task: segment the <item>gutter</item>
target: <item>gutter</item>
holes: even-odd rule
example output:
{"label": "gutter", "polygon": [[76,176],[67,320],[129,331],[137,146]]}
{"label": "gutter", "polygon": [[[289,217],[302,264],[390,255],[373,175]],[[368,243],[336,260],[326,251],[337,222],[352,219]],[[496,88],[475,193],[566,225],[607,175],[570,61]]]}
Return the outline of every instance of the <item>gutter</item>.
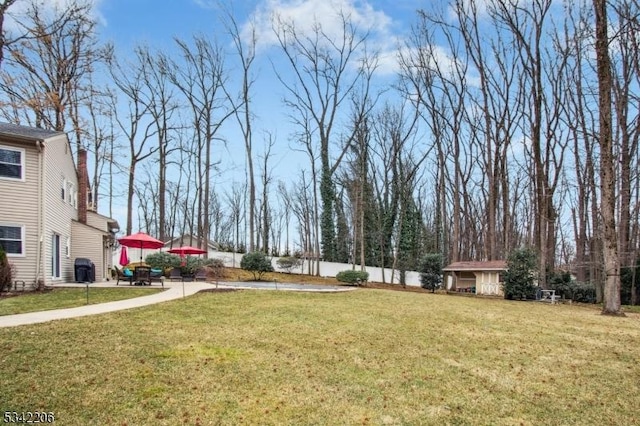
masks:
{"label": "gutter", "polygon": [[35,287],[38,288],[40,279],[43,279],[43,285],[45,280],[42,277],[42,267],[44,247],[44,209],[45,201],[43,197],[44,195],[44,178],[45,174],[43,169],[44,165],[44,151],[45,145],[43,140],[36,140],[35,143],[38,154],[38,206],[37,211],[38,233],[38,237],[36,253],[36,271],[34,281]]}

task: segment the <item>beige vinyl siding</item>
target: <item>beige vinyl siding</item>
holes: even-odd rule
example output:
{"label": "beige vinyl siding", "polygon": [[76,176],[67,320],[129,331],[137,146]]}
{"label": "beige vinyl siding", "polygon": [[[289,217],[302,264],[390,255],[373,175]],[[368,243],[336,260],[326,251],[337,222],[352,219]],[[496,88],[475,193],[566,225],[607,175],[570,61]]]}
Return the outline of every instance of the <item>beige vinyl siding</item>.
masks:
{"label": "beige vinyl siding", "polygon": [[75,166],[66,135],[59,135],[45,141],[45,164],[44,168],[45,178],[44,223],[44,232],[43,237],[45,248],[43,259],[45,268],[44,272],[45,282],[49,282],[52,278],[52,271],[51,260],[53,247],[52,242],[52,236],[56,234],[60,235],[61,247],[61,254],[60,258],[61,266],[61,273],[60,282],[70,282],[74,280],[73,257],[70,253],[66,255],[65,248],[67,240],[71,240],[72,234],[71,224],[73,220],[77,220],[78,214],[73,204],[68,202],[66,194],[63,201],[61,190],[64,181],[77,190],[78,186],[77,177]]}
{"label": "beige vinyl siding", "polygon": [[108,218],[97,213],[92,211],[87,211],[87,225],[98,229],[107,232],[109,231],[108,222]]}
{"label": "beige vinyl siding", "polygon": [[72,222],[72,229],[73,237],[71,247],[72,261],[79,257],[92,259],[96,269],[95,274],[96,281],[100,281],[106,278],[107,266],[105,263],[106,256],[105,251],[111,249],[105,249],[103,242],[106,234],[97,229],[91,227],[76,221]]}
{"label": "beige vinyl siding", "polygon": [[38,228],[38,215],[37,208],[39,204],[38,195],[38,153],[35,144],[17,144],[0,140],[0,146],[19,149],[24,153],[24,181],[0,179],[0,197],[2,201],[0,209],[0,224],[24,227],[23,255],[19,256],[9,255],[8,260],[14,267],[14,280],[22,280],[29,286],[33,285],[36,277],[37,263]]}
{"label": "beige vinyl siding", "polygon": [[[93,241],[103,241],[102,247],[104,247],[105,238],[107,241],[111,236],[109,233],[109,223],[110,219],[94,211],[87,211],[87,225],[88,225],[96,230],[103,231],[102,233],[96,233]],[[96,278],[101,278],[105,279],[110,278],[109,271],[113,264],[112,263],[113,252],[111,248],[103,248],[102,250],[101,257],[96,257],[92,259],[96,265]],[[85,245],[84,241],[80,241],[80,245],[81,247]],[[74,230],[74,245],[76,238],[76,234]],[[101,274],[98,274],[98,270],[100,270]]]}

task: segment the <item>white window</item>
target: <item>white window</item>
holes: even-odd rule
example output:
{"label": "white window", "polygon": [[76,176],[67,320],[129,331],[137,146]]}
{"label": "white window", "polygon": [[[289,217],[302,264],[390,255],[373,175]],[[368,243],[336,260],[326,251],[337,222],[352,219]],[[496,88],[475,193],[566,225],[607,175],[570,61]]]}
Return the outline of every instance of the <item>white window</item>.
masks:
{"label": "white window", "polygon": [[0,178],[4,179],[19,180],[24,180],[24,150],[20,149],[3,146],[0,146]]}
{"label": "white window", "polygon": [[75,208],[77,208],[77,191],[74,184],[63,177],[61,191],[61,198],[64,202],[69,204]]}
{"label": "white window", "polygon": [[7,255],[8,256],[22,256],[25,254],[24,247],[24,227],[17,225],[0,225],[0,245]]}
{"label": "white window", "polygon": [[68,182],[67,187],[67,203],[73,205],[73,201],[74,185],[70,182]]}

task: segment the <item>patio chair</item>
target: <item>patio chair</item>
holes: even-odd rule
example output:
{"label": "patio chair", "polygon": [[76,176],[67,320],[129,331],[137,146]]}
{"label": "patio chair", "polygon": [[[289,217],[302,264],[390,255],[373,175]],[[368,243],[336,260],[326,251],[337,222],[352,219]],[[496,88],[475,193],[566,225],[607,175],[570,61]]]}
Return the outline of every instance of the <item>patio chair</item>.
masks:
{"label": "patio chair", "polygon": [[172,282],[176,280],[181,281],[182,281],[182,277],[181,270],[180,268],[172,268],[170,272],[169,278]]}
{"label": "patio chair", "polygon": [[161,284],[164,289],[164,283],[163,270],[161,269],[151,269],[150,272],[150,283],[157,282],[161,283]]}
{"label": "patio chair", "polygon": [[122,269],[122,270],[116,267],[114,267],[115,270],[117,274],[117,281],[116,285],[119,285],[119,281],[128,282],[130,286],[131,285],[133,284],[133,279],[134,275],[130,270],[126,268]]}
{"label": "patio chair", "polygon": [[204,269],[198,269],[195,273],[194,277],[195,281],[207,281],[207,271]]}

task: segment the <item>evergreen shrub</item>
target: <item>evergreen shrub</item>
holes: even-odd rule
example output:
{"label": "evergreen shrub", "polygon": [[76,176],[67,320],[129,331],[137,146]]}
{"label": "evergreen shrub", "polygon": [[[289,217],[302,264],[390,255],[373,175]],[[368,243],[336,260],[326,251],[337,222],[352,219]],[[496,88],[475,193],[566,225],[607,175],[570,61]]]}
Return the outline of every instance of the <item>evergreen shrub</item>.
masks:
{"label": "evergreen shrub", "polygon": [[596,299],[596,293],[594,284],[589,282],[579,282],[572,280],[569,272],[557,272],[550,277],[549,284],[549,288],[556,291],[556,295],[560,296],[565,299],[569,299],[581,303],[595,303]]}
{"label": "evergreen shrub", "polygon": [[210,275],[216,278],[222,278],[224,275],[224,270],[225,266],[223,260],[219,258],[212,258],[206,260],[203,264],[210,270]]}
{"label": "evergreen shrub", "polygon": [[442,283],[442,255],[438,253],[428,254],[421,260],[420,267],[420,280],[422,288],[435,292],[436,289],[439,289]]}
{"label": "evergreen shrub", "polygon": [[299,268],[302,264],[302,260],[298,258],[289,256],[287,257],[283,257],[279,258],[276,262],[279,268],[284,269],[287,273],[291,273],[293,269]]}
{"label": "evergreen shrub", "polygon": [[12,278],[13,273],[12,268],[8,261],[5,251],[0,246],[0,292],[7,291],[11,288]]}
{"label": "evergreen shrub", "polygon": [[366,282],[369,277],[369,273],[365,271],[345,270],[346,271],[341,271],[336,275],[336,279],[341,282],[343,282],[354,285],[360,285]]}
{"label": "evergreen shrub", "polygon": [[164,270],[172,268],[179,268],[182,260],[178,255],[160,251],[155,253],[150,254],[145,257],[145,263],[152,268],[157,269],[162,269]]}
{"label": "evergreen shrub", "polygon": [[535,298],[536,291],[535,280],[537,272],[537,257],[535,252],[530,248],[523,248],[512,251],[507,260],[507,269],[504,274],[504,281],[503,285],[504,295],[505,299],[522,299]]}
{"label": "evergreen shrub", "polygon": [[621,303],[624,305],[630,305],[634,302],[639,305],[640,301],[640,259],[636,259],[635,267],[630,266],[621,268],[621,275],[620,279],[621,289]]}
{"label": "evergreen shrub", "polygon": [[272,265],[271,260],[262,252],[252,252],[244,255],[240,263],[240,267],[244,270],[251,272],[254,280],[259,281],[266,272],[273,272],[274,269]]}

